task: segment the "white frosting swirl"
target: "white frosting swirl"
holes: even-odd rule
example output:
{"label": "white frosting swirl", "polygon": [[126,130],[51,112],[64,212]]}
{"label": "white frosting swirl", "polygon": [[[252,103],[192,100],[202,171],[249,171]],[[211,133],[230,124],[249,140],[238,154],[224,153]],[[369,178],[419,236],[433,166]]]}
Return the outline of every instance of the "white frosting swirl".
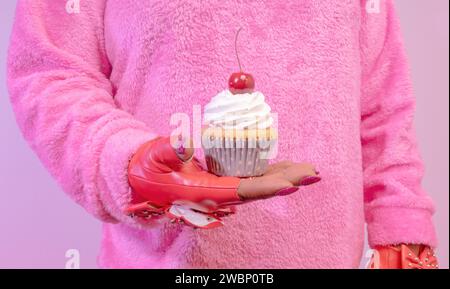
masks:
{"label": "white frosting swirl", "polygon": [[264,129],[269,127],[273,124],[273,119],[271,116],[271,108],[265,101],[265,97],[261,92],[257,92],[241,94],[233,94],[228,90],[224,90],[212,98],[212,100],[205,106],[204,113],[204,124],[214,127],[220,127],[226,129]]}

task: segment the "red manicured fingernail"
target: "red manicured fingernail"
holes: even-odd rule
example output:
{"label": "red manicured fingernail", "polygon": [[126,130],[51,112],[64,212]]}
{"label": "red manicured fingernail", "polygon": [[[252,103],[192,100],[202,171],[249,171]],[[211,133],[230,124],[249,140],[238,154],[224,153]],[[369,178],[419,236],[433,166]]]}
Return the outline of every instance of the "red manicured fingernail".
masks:
{"label": "red manicured fingernail", "polygon": [[287,187],[289,188],[285,188],[280,190],[275,194],[278,196],[284,196],[289,195],[297,191],[298,191],[299,188],[297,187]]}
{"label": "red manicured fingernail", "polygon": [[177,154],[182,155],[184,155],[186,151],[186,150],[182,144],[176,149]]}
{"label": "red manicured fingernail", "polygon": [[305,186],[313,184],[318,182],[322,179],[321,178],[320,176],[309,176],[305,178],[300,181],[300,185],[303,186]]}

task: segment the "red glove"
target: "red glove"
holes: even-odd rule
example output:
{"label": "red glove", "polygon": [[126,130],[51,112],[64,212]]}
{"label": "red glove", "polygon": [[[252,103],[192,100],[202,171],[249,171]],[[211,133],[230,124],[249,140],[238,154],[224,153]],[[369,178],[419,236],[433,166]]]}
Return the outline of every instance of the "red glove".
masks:
{"label": "red glove", "polygon": [[289,162],[283,162],[269,168],[266,176],[249,179],[241,179],[234,177],[219,177],[205,171],[197,160],[191,157],[193,152],[188,153],[187,157],[182,159],[173,148],[168,137],[160,137],[149,142],[140,147],[129,163],[128,178],[133,191],[132,205],[128,208],[127,213],[132,216],[137,216],[143,219],[152,219],[165,215],[174,221],[183,222],[194,227],[207,228],[214,228],[222,225],[221,217],[235,212],[232,205],[240,204],[244,201],[267,198],[277,195],[284,195],[295,192],[301,184],[311,184],[320,180],[316,173],[311,165],[294,164]]}
{"label": "red glove", "polygon": [[381,246],[373,250],[373,254],[367,268],[372,269],[438,269],[438,264],[435,254],[431,248],[427,246],[419,246],[417,254],[407,245],[403,244],[398,246]]}
{"label": "red glove", "polygon": [[240,179],[231,177],[218,177],[203,170],[196,159],[184,161],[177,155],[168,138],[157,138],[140,147],[130,162],[128,173],[129,182],[134,191],[132,203],[137,205],[129,206],[128,213],[145,217],[150,214],[154,216],[164,214],[172,219],[183,221],[196,227],[211,228],[221,225],[220,215],[233,212],[224,206],[242,202],[237,194]]}

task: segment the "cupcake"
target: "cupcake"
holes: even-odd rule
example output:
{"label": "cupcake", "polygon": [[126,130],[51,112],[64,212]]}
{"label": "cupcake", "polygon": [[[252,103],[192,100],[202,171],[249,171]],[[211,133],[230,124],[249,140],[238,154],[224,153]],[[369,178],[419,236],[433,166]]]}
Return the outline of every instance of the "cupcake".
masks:
{"label": "cupcake", "polygon": [[202,143],[205,155],[206,163],[210,172],[220,176],[227,176],[246,177],[262,175],[265,171],[272,151],[276,143],[277,137],[276,130],[272,127],[273,123],[269,106],[265,101],[265,97],[261,92],[257,92],[241,94],[234,94],[229,90],[224,90],[218,94],[205,106],[204,117],[204,126],[202,132]]}
{"label": "cupcake", "polygon": [[[274,122],[271,113],[271,108],[266,102],[263,94],[254,90],[255,81],[252,75],[243,72],[240,64],[239,57],[237,57],[241,71],[232,74],[229,81],[229,88],[219,93],[205,106],[202,133],[202,144],[208,169],[212,173],[221,176],[250,177],[264,174],[277,140],[277,133],[273,126]],[[240,29],[236,35],[236,40],[239,33]]]}

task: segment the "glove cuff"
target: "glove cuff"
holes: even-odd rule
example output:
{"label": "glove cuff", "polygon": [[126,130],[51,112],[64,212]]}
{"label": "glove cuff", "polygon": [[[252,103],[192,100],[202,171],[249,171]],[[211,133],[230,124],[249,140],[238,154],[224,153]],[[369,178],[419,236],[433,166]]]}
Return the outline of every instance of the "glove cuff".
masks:
{"label": "glove cuff", "polygon": [[373,250],[373,254],[367,267],[370,269],[438,269],[438,264],[434,251],[426,245],[417,256],[405,243],[398,246],[380,246]]}

